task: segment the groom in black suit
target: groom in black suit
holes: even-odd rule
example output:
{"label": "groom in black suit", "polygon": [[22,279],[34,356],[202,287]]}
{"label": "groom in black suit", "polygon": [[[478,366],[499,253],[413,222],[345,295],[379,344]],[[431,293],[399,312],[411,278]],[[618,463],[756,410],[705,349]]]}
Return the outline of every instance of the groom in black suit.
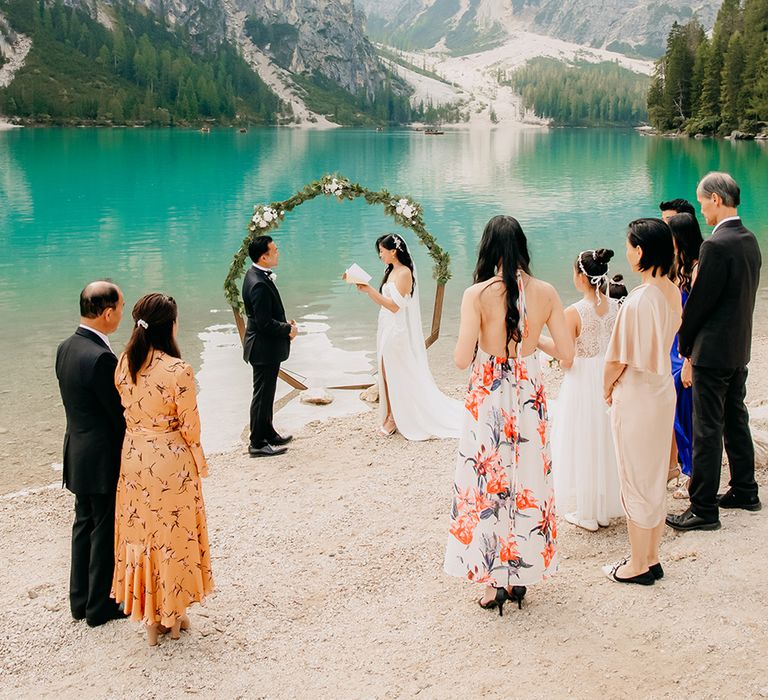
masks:
{"label": "groom in black suit", "polygon": [[75,496],[75,519],[72,532],[70,586],[70,606],[73,619],[85,619],[90,627],[125,617],[110,595],[114,564],[114,536],[115,498],[125,426],[123,410],[114,379],[117,359],[110,346],[108,336],[118,328],[123,314],[124,299],[120,289],[111,282],[97,281],[86,286],[80,294],[80,325],[73,335],[59,345],[56,358],[56,372],[66,416],[63,463],[63,483]]}
{"label": "groom in black suit", "polygon": [[[755,511],[761,508],[754,472],[754,450],[745,403],[747,367],[750,357],[753,313],[761,266],[761,255],[756,238],[742,223],[736,210],[740,202],[740,189],[732,177],[725,173],[713,172],[704,177],[697,187],[697,197],[707,224],[715,226],[711,236],[701,245],[698,273],[685,307],[679,334],[679,348],[682,356],[691,358],[693,369],[693,468],[689,489],[691,505],[683,514],[667,516],[666,523],[676,530],[714,530],[720,527],[719,508],[738,508]],[[731,473],[730,487],[725,494],[717,495],[720,480],[723,439]]]}
{"label": "groom in black suit", "polygon": [[274,268],[278,265],[279,253],[277,246],[271,237],[265,235],[254,238],[249,245],[249,255],[253,263],[245,275],[242,292],[247,318],[247,324],[243,342],[244,348],[244,360],[251,364],[253,372],[253,395],[250,411],[250,435],[249,454],[253,457],[265,457],[278,455],[287,451],[286,444],[293,439],[290,435],[280,436],[273,427],[273,406],[280,363],[289,357],[291,341],[296,337],[298,330],[295,320],[288,322],[279,292],[275,284]]}

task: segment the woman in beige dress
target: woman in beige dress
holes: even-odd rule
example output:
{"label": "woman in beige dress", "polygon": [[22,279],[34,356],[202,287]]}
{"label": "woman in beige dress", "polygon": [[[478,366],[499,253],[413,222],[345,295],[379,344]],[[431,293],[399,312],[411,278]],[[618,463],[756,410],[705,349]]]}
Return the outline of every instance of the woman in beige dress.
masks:
{"label": "woman in beige dress", "polygon": [[205,511],[200,478],[207,475],[207,463],[200,444],[200,425],[192,367],[181,360],[176,342],[177,306],[173,299],[163,294],[150,294],[139,300],[133,308],[134,330],[116,369],[115,381],[125,410],[126,428],[116,500],[114,596],[132,619],[146,623],[149,645],[155,646],[159,633],[169,631],[172,639],[179,639],[180,630],[189,628],[188,606],[203,599],[213,588]]}
{"label": "woman in beige dress", "polygon": [[672,377],[669,351],[681,321],[681,302],[679,290],[667,277],[674,255],[671,231],[660,219],[640,219],[630,223],[626,243],[626,257],[633,270],[640,273],[642,283],[629,294],[620,309],[607,352],[604,374],[604,393],[606,401],[611,407],[612,425],[619,472],[622,505],[626,515],[632,556],[603,568],[604,573],[614,582],[650,585],[664,576],[659,559],[659,547],[665,524],[665,499],[670,446],[673,435],[676,395]]}

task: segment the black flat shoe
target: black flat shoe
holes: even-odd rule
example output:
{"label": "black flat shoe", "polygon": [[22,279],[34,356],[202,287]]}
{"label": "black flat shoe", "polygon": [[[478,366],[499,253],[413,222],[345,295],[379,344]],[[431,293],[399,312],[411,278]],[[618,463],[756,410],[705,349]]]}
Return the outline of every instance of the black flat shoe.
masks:
{"label": "black flat shoe", "polygon": [[293,440],[293,435],[288,435],[280,436],[282,435],[277,435],[271,439],[269,443],[274,446],[281,446],[285,445],[289,443]]}
{"label": "black flat shoe", "polygon": [[707,519],[697,516],[690,508],[680,515],[668,515],[666,518],[666,524],[673,529],[680,531],[703,530],[715,530],[720,529],[721,525],[719,519]]}
{"label": "black flat shoe", "polygon": [[257,448],[252,446],[249,446],[248,452],[251,457],[268,457],[280,455],[288,451],[286,447],[274,447],[269,444]]}
{"label": "black flat shoe", "polygon": [[755,512],[761,510],[762,506],[759,498],[748,499],[740,498],[734,493],[731,488],[725,493],[717,496],[717,500],[719,507],[729,509],[741,509]]}
{"label": "black flat shoe", "polygon": [[484,604],[482,596],[478,601],[479,606],[484,609],[493,609],[498,608],[500,617],[503,616],[503,607],[506,601],[510,599],[510,596],[505,588],[497,588],[495,598]]}
{"label": "black flat shoe", "polygon": [[664,576],[664,571],[660,563],[660,562],[650,566],[649,569],[650,572],[653,576],[655,580],[661,580]]}
{"label": "black flat shoe", "polygon": [[619,568],[627,563],[628,559],[625,558],[612,565],[607,565],[602,567],[603,572],[609,580],[619,583],[634,584],[648,586],[655,584],[655,579],[650,570],[635,576],[626,578],[617,576],[617,572]]}

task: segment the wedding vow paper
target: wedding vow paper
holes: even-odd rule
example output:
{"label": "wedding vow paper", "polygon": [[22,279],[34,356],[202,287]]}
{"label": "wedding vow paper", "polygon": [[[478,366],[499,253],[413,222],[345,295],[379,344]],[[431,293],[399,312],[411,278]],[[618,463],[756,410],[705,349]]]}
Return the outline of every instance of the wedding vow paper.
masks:
{"label": "wedding vow paper", "polygon": [[344,278],[347,283],[352,284],[366,284],[371,280],[371,276],[363,269],[354,262],[345,272]]}

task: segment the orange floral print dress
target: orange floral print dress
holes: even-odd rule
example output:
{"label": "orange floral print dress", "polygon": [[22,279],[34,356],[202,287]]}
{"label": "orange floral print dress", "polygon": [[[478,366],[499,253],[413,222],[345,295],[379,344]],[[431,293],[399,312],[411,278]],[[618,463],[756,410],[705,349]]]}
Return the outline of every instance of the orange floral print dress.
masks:
{"label": "orange floral print dress", "polygon": [[[557,567],[555,506],[551,472],[547,405],[537,353],[524,358],[500,358],[479,350],[472,367],[465,403],[464,423],[459,445],[450,518],[450,532],[444,566],[448,574],[497,587],[534,584],[554,573]],[[527,328],[522,281],[518,274],[518,285],[520,292],[521,330],[525,335]]]}
{"label": "orange floral print dress", "polygon": [[125,356],[121,357],[116,370],[115,381],[125,412],[127,428],[122,451],[121,470],[116,495],[115,560],[112,594],[118,603],[124,603],[125,611],[133,620],[172,626],[191,603],[202,601],[213,589],[205,512],[200,477],[207,476],[207,465],[200,443],[200,424],[193,371],[187,363],[161,352],[153,352],[133,384]]}

